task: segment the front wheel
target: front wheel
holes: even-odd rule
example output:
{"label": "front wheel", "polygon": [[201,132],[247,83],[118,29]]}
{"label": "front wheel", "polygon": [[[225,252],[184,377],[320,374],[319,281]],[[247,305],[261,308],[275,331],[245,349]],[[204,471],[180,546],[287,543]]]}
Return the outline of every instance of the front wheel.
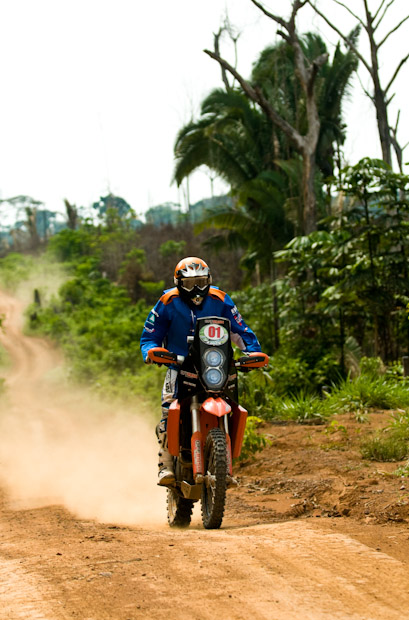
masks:
{"label": "front wheel", "polygon": [[178,494],[176,490],[172,488],[167,488],[167,513],[168,523],[170,527],[177,527],[184,528],[190,525],[193,508],[193,501],[182,497]]}
{"label": "front wheel", "polygon": [[205,479],[202,489],[201,505],[202,519],[203,524],[206,529],[216,529],[220,527],[223,519],[226,498],[227,478],[227,461],[226,438],[225,433],[219,428],[214,428],[209,431],[204,448],[204,459]]}

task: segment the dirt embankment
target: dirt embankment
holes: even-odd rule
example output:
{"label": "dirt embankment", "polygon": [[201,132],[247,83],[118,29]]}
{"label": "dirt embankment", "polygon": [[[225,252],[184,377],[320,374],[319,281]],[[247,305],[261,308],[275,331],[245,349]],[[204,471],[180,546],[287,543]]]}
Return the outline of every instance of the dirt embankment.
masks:
{"label": "dirt embankment", "polygon": [[[197,512],[189,531],[172,531],[165,525],[165,492],[155,486],[156,445],[146,412],[112,410],[109,404],[96,402],[85,392],[74,391],[61,382],[59,353],[42,340],[25,337],[21,332],[21,305],[12,297],[0,294],[0,312],[6,314],[5,331],[0,338],[14,362],[7,378],[8,400],[0,415],[0,620],[33,619],[129,620],[138,618],[167,619],[213,619],[216,615],[231,619],[395,619],[406,617],[409,604],[409,539],[406,482],[388,474],[396,468],[362,463],[356,446],[364,429],[346,416],[342,421],[343,430],[328,435],[323,427],[267,427],[272,443],[253,463],[236,470],[242,486],[230,493],[222,531],[204,531]],[[383,425],[385,416],[381,413],[372,417],[372,425]]]}

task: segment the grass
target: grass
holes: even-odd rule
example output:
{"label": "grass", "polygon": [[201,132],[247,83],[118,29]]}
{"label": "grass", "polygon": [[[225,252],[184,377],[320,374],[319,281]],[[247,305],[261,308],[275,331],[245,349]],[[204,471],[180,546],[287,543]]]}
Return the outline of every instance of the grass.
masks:
{"label": "grass", "polygon": [[279,391],[283,386],[276,381],[277,369],[271,367],[267,370],[250,373],[240,378],[240,395],[242,403],[250,413],[269,421],[279,420],[299,422],[322,422],[340,413],[352,413],[360,423],[366,421],[369,411],[373,409],[390,410],[409,409],[409,379],[386,372],[379,358],[362,358],[361,375],[353,379],[347,378],[340,381],[321,397],[307,389],[297,389],[293,382],[287,386],[287,392]]}
{"label": "grass", "polygon": [[372,376],[362,375],[353,380],[346,379],[339,385],[334,387],[327,400],[327,406],[333,414],[341,412],[359,412],[366,411],[370,409],[404,409],[409,406],[409,381],[399,382],[379,376]]}
{"label": "grass", "polygon": [[322,423],[329,415],[329,414],[325,407],[325,401],[322,400],[317,396],[302,392],[283,399],[277,409],[278,416],[283,420],[293,421],[301,423],[309,421],[317,423]]}
{"label": "grass", "polygon": [[402,436],[387,429],[385,429],[373,437],[366,440],[361,444],[361,454],[364,459],[382,462],[388,462],[401,461],[408,456],[409,448],[408,441]]}
{"label": "grass", "polygon": [[252,413],[256,413],[260,417],[269,421],[278,419],[299,422],[322,422],[340,413],[353,413],[359,422],[364,422],[367,418],[368,412],[372,409],[393,410],[409,408],[409,382],[363,375],[353,380],[346,379],[332,388],[331,392],[321,398],[315,394],[303,391],[281,398],[269,392],[268,388],[264,391],[258,386],[250,393],[244,392],[244,405]]}

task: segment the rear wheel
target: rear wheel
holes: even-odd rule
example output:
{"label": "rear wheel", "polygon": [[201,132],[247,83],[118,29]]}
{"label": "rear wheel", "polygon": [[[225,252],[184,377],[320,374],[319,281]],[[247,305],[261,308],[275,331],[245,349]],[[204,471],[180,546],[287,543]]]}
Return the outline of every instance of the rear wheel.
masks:
{"label": "rear wheel", "polygon": [[205,479],[202,489],[201,508],[203,525],[207,529],[216,529],[220,527],[223,519],[226,498],[227,478],[227,462],[226,439],[225,433],[219,428],[212,428],[206,439],[204,450],[204,459]]}
{"label": "rear wheel", "polygon": [[181,528],[188,527],[191,521],[191,517],[193,509],[193,501],[182,497],[178,494],[176,490],[172,488],[167,488],[167,516],[170,527],[179,527]]}

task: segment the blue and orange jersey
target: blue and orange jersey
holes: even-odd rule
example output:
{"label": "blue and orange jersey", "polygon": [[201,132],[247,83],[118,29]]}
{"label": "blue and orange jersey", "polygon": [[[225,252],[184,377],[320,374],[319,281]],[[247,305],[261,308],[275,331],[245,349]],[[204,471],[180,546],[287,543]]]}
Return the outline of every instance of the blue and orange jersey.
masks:
{"label": "blue and orange jersey", "polygon": [[187,337],[194,334],[197,317],[219,316],[230,320],[232,341],[242,350],[246,352],[257,352],[261,351],[260,345],[254,332],[247,326],[230,296],[216,287],[211,286],[207,295],[200,306],[192,308],[181,299],[177,287],[166,290],[149,314],[146,320],[140,343],[143,357],[145,361],[148,352],[152,347],[164,346],[176,354],[186,356],[188,352]]}

